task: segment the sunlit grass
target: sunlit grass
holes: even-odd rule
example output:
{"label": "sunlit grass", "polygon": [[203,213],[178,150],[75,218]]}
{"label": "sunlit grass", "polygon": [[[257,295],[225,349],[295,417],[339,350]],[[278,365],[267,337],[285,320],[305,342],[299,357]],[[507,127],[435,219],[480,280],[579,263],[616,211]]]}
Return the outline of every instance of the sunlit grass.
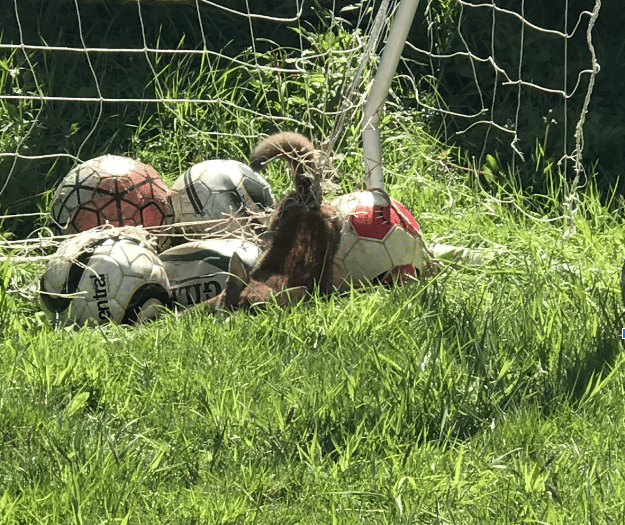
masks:
{"label": "sunlit grass", "polygon": [[[484,190],[470,167],[449,159],[455,154],[422,129],[419,114],[391,105],[383,129],[384,159],[389,193],[412,209],[428,240],[470,247],[484,256],[484,266],[446,271],[431,280],[390,289],[373,286],[327,297],[316,297],[282,310],[274,305],[256,313],[170,315],[146,326],[54,331],[29,292],[42,265],[0,264],[0,523],[244,523],[515,524],[624,523],[625,513],[622,316],[618,280],[624,252],[621,219],[614,201],[605,206],[591,186],[581,190],[571,208],[556,170],[544,172],[551,193],[539,197],[512,191],[514,178]],[[253,115],[259,108],[320,119],[308,124],[320,142],[332,122],[310,109],[330,98],[313,78],[289,85],[289,93],[279,93],[282,77],[253,78],[246,69],[224,71],[203,66],[206,83],[189,82],[184,67],[159,69],[160,96],[226,99],[234,104],[223,111],[212,105],[173,104],[143,113],[129,135],[127,152],[153,164],[170,182],[194,162],[221,155],[243,160],[260,134],[273,131]],[[361,187],[364,178],[357,127],[348,121],[348,134],[336,149],[337,182],[343,192]],[[275,163],[265,173],[279,196],[291,184],[285,167]]]}
{"label": "sunlit grass", "polygon": [[[6,326],[0,346],[0,427],[3,443],[0,452],[0,514],[5,523],[79,522],[274,523],[278,521],[316,523],[418,523],[621,522],[625,517],[623,505],[623,363],[620,340],[621,310],[617,284],[620,225],[590,195],[583,198],[572,235],[565,239],[556,224],[531,220],[517,211],[457,184],[447,187],[464,201],[449,214],[427,209],[426,236],[441,235],[458,244],[474,239],[470,231],[480,228],[483,249],[492,255],[484,267],[448,272],[429,282],[388,289],[376,287],[308,301],[282,310],[275,305],[256,313],[171,315],[150,325],[54,332],[42,318]],[[396,194],[418,213],[423,202],[435,201],[441,181],[429,180],[418,200],[410,188]],[[21,309],[35,311],[37,305],[17,299]],[[8,314],[18,306],[0,301]]]}

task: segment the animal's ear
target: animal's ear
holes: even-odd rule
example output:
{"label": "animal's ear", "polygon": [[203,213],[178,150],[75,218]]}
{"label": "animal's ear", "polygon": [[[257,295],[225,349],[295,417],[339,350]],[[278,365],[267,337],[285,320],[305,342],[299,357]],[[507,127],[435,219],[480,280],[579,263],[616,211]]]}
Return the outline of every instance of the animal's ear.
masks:
{"label": "animal's ear", "polygon": [[249,274],[238,253],[235,251],[231,258],[229,266],[229,275],[227,279],[227,288],[236,288],[241,289],[245,287],[249,281]]}
{"label": "animal's ear", "polygon": [[279,306],[284,306],[288,304],[298,302],[304,297],[307,292],[307,288],[304,286],[300,286],[298,287],[293,287],[285,289],[275,294],[275,300]]}

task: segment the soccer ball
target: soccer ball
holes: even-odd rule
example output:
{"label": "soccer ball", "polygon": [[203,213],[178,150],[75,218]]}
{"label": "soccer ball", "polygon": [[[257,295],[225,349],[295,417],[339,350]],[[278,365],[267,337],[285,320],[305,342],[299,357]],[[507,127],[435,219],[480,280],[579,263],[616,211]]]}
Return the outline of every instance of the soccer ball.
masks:
{"label": "soccer ball", "polygon": [[201,234],[250,229],[249,216],[251,212],[262,212],[275,206],[275,198],[269,183],[261,176],[243,163],[233,160],[214,159],[202,162],[191,167],[175,181],[171,189],[171,199],[174,212],[175,222],[184,233]]}
{"label": "soccer ball", "polygon": [[419,225],[407,208],[392,198],[389,203],[383,195],[367,191],[351,193],[334,199],[330,203],[336,207],[343,222],[340,241],[333,263],[333,285],[340,290],[348,288],[350,282],[356,286],[371,282],[381,282],[388,285],[420,276],[427,263],[428,252],[422,237]]}
{"label": "soccer ball", "polygon": [[230,260],[234,252],[238,253],[247,269],[251,270],[262,252],[255,244],[238,240],[209,239],[204,241],[191,242],[171,248],[161,253],[160,257],[169,278],[173,303],[186,307],[202,302],[217,295],[225,288],[228,274]]}
{"label": "soccer ball", "polygon": [[101,324],[110,320],[116,323],[128,324],[157,317],[162,307],[170,305],[170,287],[166,272],[155,251],[147,241],[146,233],[137,228],[114,228],[106,230],[84,232],[63,242],[48,263],[40,282],[40,296],[43,309],[56,324]]}
{"label": "soccer ball", "polygon": [[58,187],[52,200],[50,214],[53,230],[58,234],[75,234],[101,225],[157,227],[170,224],[173,220],[173,212],[169,198],[167,185],[152,167],[130,158],[111,155],[105,155],[100,157],[87,161],[71,170]]}

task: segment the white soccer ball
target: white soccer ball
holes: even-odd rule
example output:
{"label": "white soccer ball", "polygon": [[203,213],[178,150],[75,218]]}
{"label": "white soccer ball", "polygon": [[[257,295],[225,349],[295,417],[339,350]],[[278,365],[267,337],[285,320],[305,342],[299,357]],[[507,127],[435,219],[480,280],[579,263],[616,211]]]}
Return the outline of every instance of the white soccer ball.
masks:
{"label": "white soccer ball", "polygon": [[381,194],[368,191],[360,191],[341,196],[331,201],[338,211],[343,223],[340,242],[333,263],[333,285],[340,290],[347,289],[351,282],[356,286],[372,282],[380,282],[389,285],[421,276],[428,262],[428,251],[422,237],[421,230],[416,220],[407,208],[392,198],[389,203]]}
{"label": "white soccer ball", "polygon": [[122,324],[128,324],[158,317],[163,307],[170,305],[170,287],[166,272],[155,251],[146,240],[148,236],[134,228],[113,228],[109,230],[84,232],[63,242],[49,262],[40,282],[40,296],[43,309],[56,324],[100,324],[110,321]]}
{"label": "white soccer ball", "polygon": [[160,257],[169,278],[173,303],[186,308],[209,299],[219,294],[225,288],[228,275],[229,266],[232,255],[236,251],[244,264],[250,271],[261,254],[260,248],[251,243],[238,240],[209,239],[201,241],[187,243],[169,249],[161,253]]}
{"label": "white soccer ball", "polygon": [[201,234],[238,230],[249,226],[247,219],[251,212],[261,212],[271,209],[275,204],[275,197],[269,184],[262,176],[255,172],[248,166],[238,161],[216,159],[202,162],[193,166],[177,179],[171,189],[171,199],[174,211],[174,221],[184,233]]}

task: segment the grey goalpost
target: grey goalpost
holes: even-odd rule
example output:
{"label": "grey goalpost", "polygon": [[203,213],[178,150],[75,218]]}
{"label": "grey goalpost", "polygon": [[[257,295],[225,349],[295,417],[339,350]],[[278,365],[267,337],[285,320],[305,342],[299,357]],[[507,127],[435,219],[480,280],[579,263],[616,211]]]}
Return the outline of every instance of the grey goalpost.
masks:
{"label": "grey goalpost", "polygon": [[382,159],[380,131],[380,121],[384,103],[387,96],[412,23],[420,0],[401,0],[398,5],[385,47],[367,100],[364,107],[362,126],[363,153],[365,168],[367,190],[384,194],[384,177]]}

